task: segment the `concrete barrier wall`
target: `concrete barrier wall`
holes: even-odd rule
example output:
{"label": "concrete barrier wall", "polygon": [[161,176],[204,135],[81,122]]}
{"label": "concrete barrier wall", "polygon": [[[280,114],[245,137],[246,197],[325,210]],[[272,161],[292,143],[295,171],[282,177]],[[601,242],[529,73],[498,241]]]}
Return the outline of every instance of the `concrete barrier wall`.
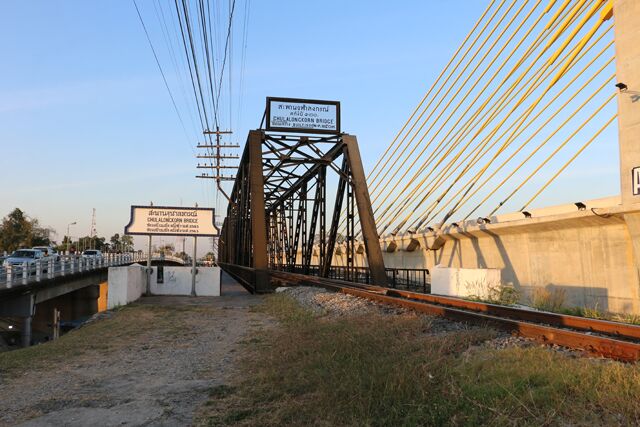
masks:
{"label": "concrete barrier wall", "polygon": [[490,297],[491,288],[499,288],[501,281],[501,269],[480,269],[443,267],[439,265],[431,269],[431,293],[441,295],[460,297],[473,297],[486,299]]}
{"label": "concrete barrier wall", "polygon": [[[491,223],[481,224],[475,221],[444,227],[440,233],[431,232],[384,237],[380,240],[386,267],[425,268],[432,270],[435,265],[458,268],[500,268],[503,284],[511,284],[520,292],[523,302],[530,302],[535,291],[541,289],[565,294],[565,305],[586,307],[615,312],[640,314],[639,255],[633,250],[640,252],[640,221],[632,220],[640,217],[640,204],[632,207],[612,206],[606,208],[601,199],[595,203],[585,202],[587,208],[581,211],[573,204],[531,212],[532,218],[526,218],[520,213],[490,218]],[[334,265],[344,265],[346,257],[342,246],[342,255],[336,254],[333,259]],[[364,253],[356,255],[358,265],[367,266]],[[317,264],[318,258],[314,257],[312,262]]]}
{"label": "concrete barrier wall", "polygon": [[108,273],[107,309],[112,309],[118,306],[125,305],[135,301],[140,298],[145,291],[146,285],[146,278],[145,267],[136,264],[123,267],[109,267]]}
{"label": "concrete barrier wall", "polygon": [[[157,283],[157,267],[153,267],[153,272],[151,276],[151,293],[155,295],[190,295],[192,286],[191,267],[175,267],[164,266],[164,274],[163,283]],[[196,278],[196,294],[199,296],[220,296],[220,279],[221,269],[218,267],[198,267]]]}

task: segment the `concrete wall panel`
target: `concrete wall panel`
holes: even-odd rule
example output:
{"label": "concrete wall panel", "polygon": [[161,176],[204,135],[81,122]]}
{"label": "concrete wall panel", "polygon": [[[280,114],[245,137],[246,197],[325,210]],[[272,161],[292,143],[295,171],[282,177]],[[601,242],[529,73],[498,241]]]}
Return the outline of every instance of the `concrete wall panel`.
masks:
{"label": "concrete wall panel", "polygon": [[[155,295],[190,295],[192,286],[191,267],[172,267],[164,266],[163,283],[157,283],[157,267],[153,267],[153,272],[151,276],[151,293]],[[199,296],[220,296],[220,277],[221,271],[219,267],[198,267],[198,273],[196,276],[196,294]]]}
{"label": "concrete wall panel", "polygon": [[108,285],[107,308],[112,309],[118,306],[126,305],[139,299],[145,291],[146,285],[146,278],[145,267],[137,265],[122,267],[110,267],[108,275]]}

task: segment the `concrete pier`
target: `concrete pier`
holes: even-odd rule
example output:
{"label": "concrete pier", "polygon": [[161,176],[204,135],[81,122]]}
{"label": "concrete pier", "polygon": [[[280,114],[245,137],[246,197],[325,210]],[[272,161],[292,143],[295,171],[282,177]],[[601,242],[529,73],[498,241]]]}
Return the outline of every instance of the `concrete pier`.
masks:
{"label": "concrete pier", "polygon": [[616,73],[617,83],[626,85],[626,89],[621,89],[618,94],[618,116],[620,159],[621,192],[623,205],[628,205],[640,202],[640,2],[636,0],[614,0],[614,23],[615,39]]}

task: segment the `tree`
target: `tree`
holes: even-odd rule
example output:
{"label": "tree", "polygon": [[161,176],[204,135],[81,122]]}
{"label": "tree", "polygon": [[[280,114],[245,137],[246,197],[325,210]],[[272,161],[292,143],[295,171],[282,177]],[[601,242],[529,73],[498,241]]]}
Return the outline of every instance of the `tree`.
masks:
{"label": "tree", "polygon": [[58,244],[55,248],[59,253],[63,253],[68,250],[67,249],[67,248],[71,249],[72,245],[75,249],[75,245],[74,243],[70,238],[69,236],[64,236],[62,242]]}
{"label": "tree", "polygon": [[79,239],[78,243],[78,247],[82,249],[92,249],[103,250],[106,238],[102,237],[96,237],[86,236]]}
{"label": "tree", "polygon": [[133,250],[133,240],[132,236],[128,235],[124,235],[121,237],[121,241],[123,245],[125,253],[126,252],[134,251]]}
{"label": "tree", "polygon": [[120,245],[120,237],[119,233],[116,233],[110,238],[110,242],[113,247]]}
{"label": "tree", "polygon": [[179,252],[175,254],[175,256],[184,260],[184,261],[188,261],[188,260],[190,257],[184,252]]}
{"label": "tree", "polygon": [[163,253],[167,255],[171,255],[174,252],[175,248],[173,244],[164,244],[159,247],[159,252]]}
{"label": "tree", "polygon": [[97,237],[97,236],[93,238],[93,240],[94,248],[102,251],[104,250],[106,238],[102,237]]}
{"label": "tree", "polygon": [[41,227],[37,219],[28,217],[21,209],[16,208],[4,218],[0,226],[0,251],[6,251],[11,252],[20,248],[36,246],[47,246],[52,243],[50,237],[52,230],[49,228]]}

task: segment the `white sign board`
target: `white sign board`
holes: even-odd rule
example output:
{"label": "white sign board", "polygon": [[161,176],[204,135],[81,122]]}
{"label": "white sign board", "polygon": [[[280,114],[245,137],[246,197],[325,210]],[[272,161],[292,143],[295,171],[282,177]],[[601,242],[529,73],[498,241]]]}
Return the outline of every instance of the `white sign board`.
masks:
{"label": "white sign board", "polygon": [[193,208],[177,207],[155,206],[132,206],[130,222],[125,228],[125,234],[134,235],[154,235],[177,236],[218,236],[219,231],[214,222],[215,218],[215,212],[213,208]]}
{"label": "white sign board", "polygon": [[274,98],[271,97],[267,99],[267,130],[308,132],[317,133],[340,133],[340,103],[335,101],[305,100],[300,99]]}

